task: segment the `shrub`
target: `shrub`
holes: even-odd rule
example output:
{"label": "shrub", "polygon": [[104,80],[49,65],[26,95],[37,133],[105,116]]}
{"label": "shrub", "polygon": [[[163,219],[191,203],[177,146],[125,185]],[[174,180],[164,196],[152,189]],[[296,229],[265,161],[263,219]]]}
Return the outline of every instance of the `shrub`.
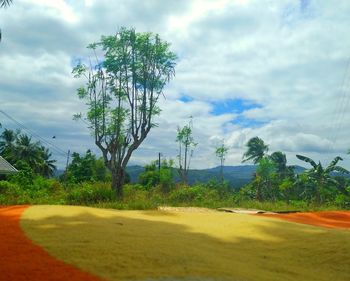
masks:
{"label": "shrub", "polygon": [[11,182],[17,183],[19,185],[23,188],[29,188],[33,183],[34,178],[35,176],[33,171],[29,165],[26,162],[22,161],[18,161],[16,164],[16,168],[19,169],[19,172],[13,175],[9,176]]}
{"label": "shrub", "polygon": [[[350,196],[348,195],[342,194],[338,194],[335,199],[335,203],[338,207],[343,208],[350,209]],[[350,189],[349,187],[348,189]]]}
{"label": "shrub", "polygon": [[208,199],[212,200],[216,200],[220,198],[217,191],[215,190],[211,190],[201,185],[194,185],[196,186],[189,187],[183,186],[176,189],[170,192],[169,197],[170,202],[179,203],[188,203],[196,201],[208,200]]}
{"label": "shrub", "polygon": [[78,187],[74,188],[67,193],[66,199],[68,204],[86,205],[99,203],[102,202],[106,202],[116,200],[116,195],[115,191],[110,188],[96,184],[92,185],[93,184],[82,183]]}
{"label": "shrub", "polygon": [[10,191],[12,190],[16,190],[18,189],[18,185],[17,184],[6,181],[0,181],[0,194],[5,194]]}

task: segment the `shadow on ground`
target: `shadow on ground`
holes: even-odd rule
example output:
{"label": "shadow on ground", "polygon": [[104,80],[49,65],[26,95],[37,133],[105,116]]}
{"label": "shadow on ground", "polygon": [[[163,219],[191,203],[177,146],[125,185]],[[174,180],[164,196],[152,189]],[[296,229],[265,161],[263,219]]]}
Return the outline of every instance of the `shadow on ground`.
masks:
{"label": "shadow on ground", "polygon": [[350,280],[350,231],[324,229],[255,216],[220,213],[184,213],[132,211],[118,211],[79,207],[57,206],[36,206],[28,208],[22,218],[21,225],[25,232],[33,241],[46,249],[49,253],[58,258],[108,280],[144,280],[153,281],[188,280],[203,280],[207,281],[218,280],[257,281],[272,280],[295,281]]}

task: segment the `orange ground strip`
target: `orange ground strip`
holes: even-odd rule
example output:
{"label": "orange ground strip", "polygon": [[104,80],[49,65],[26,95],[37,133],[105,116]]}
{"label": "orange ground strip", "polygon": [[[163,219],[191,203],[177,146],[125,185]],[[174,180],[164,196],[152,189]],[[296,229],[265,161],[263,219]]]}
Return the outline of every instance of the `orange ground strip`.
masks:
{"label": "orange ground strip", "polygon": [[0,207],[0,280],[29,281],[33,280],[38,281],[42,280],[49,281],[61,281],[65,280],[76,281],[80,280],[89,281],[96,281],[100,279],[89,274],[81,271],[63,262],[58,260],[51,256],[41,248],[28,239],[22,231],[19,224],[21,215],[28,206],[13,206],[9,207]]}
{"label": "orange ground strip", "polygon": [[321,212],[314,212],[300,213],[278,214],[263,214],[263,216],[267,216],[275,218],[278,218],[294,222],[330,228],[350,229],[350,211],[323,211]]}

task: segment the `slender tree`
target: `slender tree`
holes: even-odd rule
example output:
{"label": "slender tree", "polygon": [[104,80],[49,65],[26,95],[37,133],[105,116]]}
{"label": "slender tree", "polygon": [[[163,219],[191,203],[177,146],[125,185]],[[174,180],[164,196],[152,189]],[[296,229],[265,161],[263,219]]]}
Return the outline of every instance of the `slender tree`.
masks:
{"label": "slender tree", "polygon": [[[176,55],[169,50],[169,43],[162,41],[159,36],[151,33],[136,33],[134,29],[121,28],[114,36],[103,36],[99,42],[91,44],[87,47],[93,52],[94,64],[90,59],[88,65],[80,62],[73,70],[75,77],[84,77],[88,80],[86,86],[78,89],[78,96],[87,101],[88,109],[86,117],[95,138],[95,143],[101,151],[107,168],[112,172],[112,186],[116,191],[119,198],[123,197],[123,186],[125,178],[125,168],[133,152],[137,149],[147,136],[150,130],[155,126],[154,117],[161,112],[157,105],[159,98],[163,93],[164,88],[175,73],[175,67]],[[76,118],[83,118],[80,113]]]}
{"label": "slender tree", "polygon": [[188,184],[188,173],[190,165],[190,162],[193,155],[193,151],[197,144],[194,140],[192,130],[193,126],[192,119],[192,117],[187,125],[186,125],[182,128],[178,127],[177,132],[176,142],[180,143],[179,144],[179,152],[178,156],[179,166],[179,172],[181,179],[184,184]]}
{"label": "slender tree", "polygon": [[215,153],[218,158],[219,158],[220,162],[220,167],[221,181],[224,182],[224,178],[223,171],[224,163],[226,156],[228,152],[228,148],[223,142],[220,146],[216,147]]}
{"label": "slender tree", "polygon": [[258,137],[253,137],[248,141],[246,145],[247,149],[243,156],[243,161],[241,162],[244,162],[252,160],[254,164],[257,164],[265,155],[268,151],[268,145],[265,144],[263,140]]}

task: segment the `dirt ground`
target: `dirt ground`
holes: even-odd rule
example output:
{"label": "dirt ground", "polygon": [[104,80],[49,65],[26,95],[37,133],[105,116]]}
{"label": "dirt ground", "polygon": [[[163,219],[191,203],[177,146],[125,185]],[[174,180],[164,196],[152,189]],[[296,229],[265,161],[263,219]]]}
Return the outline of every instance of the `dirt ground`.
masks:
{"label": "dirt ground", "polygon": [[278,280],[291,281],[324,281],[332,280],[345,281],[350,280],[350,232],[347,230],[316,227],[288,222],[271,217],[201,210],[168,209],[153,211],[124,211],[68,206],[34,206],[26,209],[22,216],[21,226],[26,235],[36,244],[44,248],[50,255],[107,280],[150,281],[198,280],[225,281],[274,281]]}
{"label": "dirt ground", "polygon": [[271,281],[279,280],[318,281],[334,280],[343,281],[350,280],[350,270],[348,261],[350,260],[350,212],[324,212],[269,215],[254,215],[220,212],[199,208],[165,208],[155,211],[121,211],[69,206],[13,206],[0,208],[0,281],[62,281],[122,280],[127,281]]}
{"label": "dirt ground", "polygon": [[40,247],[34,244],[23,232],[20,226],[20,218],[22,214],[29,206],[12,206],[10,207],[0,207],[0,280],[5,281],[38,281],[42,280],[49,281],[60,281],[65,280],[76,281],[80,280],[93,281],[101,280],[79,270],[51,256]]}
{"label": "dirt ground", "polygon": [[290,221],[299,223],[325,227],[329,228],[350,229],[350,211],[323,211],[321,212],[314,212],[300,213],[278,214],[259,214],[259,216],[267,216],[273,218],[277,218]]}

